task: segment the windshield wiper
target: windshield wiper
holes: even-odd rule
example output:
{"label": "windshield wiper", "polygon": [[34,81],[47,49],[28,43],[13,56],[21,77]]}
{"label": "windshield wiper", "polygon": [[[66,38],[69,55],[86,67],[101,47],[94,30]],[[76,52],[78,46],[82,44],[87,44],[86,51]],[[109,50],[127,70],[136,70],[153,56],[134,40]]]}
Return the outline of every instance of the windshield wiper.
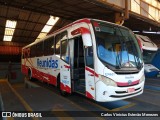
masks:
{"label": "windshield wiper", "polygon": [[116,59],[116,69],[121,69],[122,68],[120,62],[119,54],[117,52]]}

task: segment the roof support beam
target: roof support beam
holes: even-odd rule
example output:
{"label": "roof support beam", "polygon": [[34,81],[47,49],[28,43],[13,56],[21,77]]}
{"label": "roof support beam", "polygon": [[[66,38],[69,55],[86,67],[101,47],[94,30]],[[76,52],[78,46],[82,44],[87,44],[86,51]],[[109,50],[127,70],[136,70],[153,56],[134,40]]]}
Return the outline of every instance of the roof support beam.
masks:
{"label": "roof support beam", "polygon": [[129,9],[128,4],[129,4],[128,0],[125,0],[125,20],[128,19],[129,19]]}

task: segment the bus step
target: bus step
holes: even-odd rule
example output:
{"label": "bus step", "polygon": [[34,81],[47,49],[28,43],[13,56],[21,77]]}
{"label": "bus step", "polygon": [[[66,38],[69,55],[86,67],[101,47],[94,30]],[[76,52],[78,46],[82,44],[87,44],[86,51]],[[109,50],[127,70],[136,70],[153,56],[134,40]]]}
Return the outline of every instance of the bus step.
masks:
{"label": "bus step", "polygon": [[85,79],[80,79],[79,82],[80,85],[85,85]]}
{"label": "bus step", "polygon": [[77,90],[85,89],[85,85],[81,84],[80,83],[77,87],[76,85]]}
{"label": "bus step", "polygon": [[82,95],[85,96],[85,90],[84,92],[78,91],[76,91],[74,92]]}
{"label": "bus step", "polygon": [[85,69],[83,68],[79,68],[78,71],[79,74],[81,74],[85,73]]}
{"label": "bus step", "polygon": [[74,74],[84,74],[85,72],[84,68],[81,68],[77,69],[73,69]]}
{"label": "bus step", "polygon": [[85,78],[85,74],[79,74],[79,79],[84,79]]}
{"label": "bus step", "polygon": [[78,86],[85,88],[85,84],[81,84]]}
{"label": "bus step", "polygon": [[84,79],[85,78],[85,74],[74,74],[73,78],[74,76],[74,79]]}

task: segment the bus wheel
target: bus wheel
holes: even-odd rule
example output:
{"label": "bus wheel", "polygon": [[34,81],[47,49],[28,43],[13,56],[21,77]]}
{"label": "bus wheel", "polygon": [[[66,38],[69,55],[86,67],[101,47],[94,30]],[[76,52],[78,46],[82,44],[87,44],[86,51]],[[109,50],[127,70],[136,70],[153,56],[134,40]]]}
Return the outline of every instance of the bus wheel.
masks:
{"label": "bus wheel", "polygon": [[60,94],[63,96],[67,96],[68,95],[65,91],[61,90],[60,89]]}
{"label": "bus wheel", "polygon": [[61,95],[63,96],[67,96],[67,93],[65,91],[61,90],[60,83],[60,73],[57,78],[57,87],[59,90]]}
{"label": "bus wheel", "polygon": [[34,80],[36,79],[32,78],[32,74],[30,68],[28,71],[28,80],[32,81],[36,81]]}

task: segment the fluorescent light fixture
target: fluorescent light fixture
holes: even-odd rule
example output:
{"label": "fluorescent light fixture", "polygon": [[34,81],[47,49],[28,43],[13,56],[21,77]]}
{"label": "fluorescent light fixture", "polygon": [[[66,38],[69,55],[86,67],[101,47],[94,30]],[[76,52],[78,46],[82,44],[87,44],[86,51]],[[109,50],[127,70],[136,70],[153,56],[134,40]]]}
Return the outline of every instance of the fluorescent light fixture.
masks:
{"label": "fluorescent light fixture", "polygon": [[5,35],[11,35],[12,37],[13,34],[15,29],[7,28],[5,28]]}
{"label": "fluorescent light fixture", "polygon": [[3,41],[11,41],[13,36],[7,36],[5,35],[3,39]]}
{"label": "fluorescent light fixture", "polygon": [[39,39],[44,37],[48,34],[46,33],[40,33],[38,37],[36,38],[40,38]]}
{"label": "fluorescent light fixture", "polygon": [[41,32],[43,32],[47,33],[51,30],[52,26],[45,25]]}
{"label": "fluorescent light fixture", "polygon": [[160,32],[155,32],[147,31],[143,31],[143,33],[154,34],[160,34]]}
{"label": "fluorescent light fixture", "polygon": [[17,23],[17,21],[15,21],[7,20],[6,23],[6,27],[9,28],[15,28]]}
{"label": "fluorescent light fixture", "polygon": [[55,25],[55,24],[59,19],[59,17],[56,17],[50,16],[50,18],[46,24],[49,25],[53,25],[51,26]]}
{"label": "fluorescent light fixture", "polygon": [[147,31],[143,31],[143,33],[147,33],[156,34],[156,32]]}
{"label": "fluorescent light fixture", "polygon": [[13,36],[17,22],[18,21],[7,20],[6,23],[5,30],[4,34],[5,32],[4,36],[3,41],[12,41]]}
{"label": "fluorescent light fixture", "polygon": [[141,31],[132,31],[135,33],[139,33]]}
{"label": "fluorescent light fixture", "polygon": [[57,22],[59,19],[59,17],[50,16],[50,17],[46,24],[43,28],[39,35],[38,36],[36,40],[36,41],[46,36],[48,32],[49,34],[50,31]]}

